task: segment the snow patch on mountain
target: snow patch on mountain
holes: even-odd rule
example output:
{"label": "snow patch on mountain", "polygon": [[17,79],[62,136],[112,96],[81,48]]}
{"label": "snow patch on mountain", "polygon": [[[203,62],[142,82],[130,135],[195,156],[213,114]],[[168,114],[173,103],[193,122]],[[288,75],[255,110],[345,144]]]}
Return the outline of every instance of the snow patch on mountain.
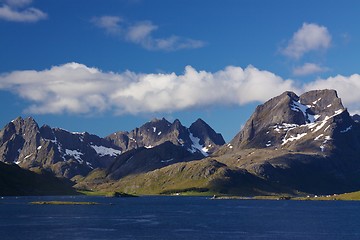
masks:
{"label": "snow patch on mountain", "polygon": [[298,140],[307,135],[307,133],[300,133],[302,134],[298,134],[295,136],[290,136],[290,137],[286,139],[286,135],[284,138],[282,141],[283,141],[282,145],[287,144],[285,143],[293,141]]}
{"label": "snow patch on mountain", "polygon": [[341,133],[345,133],[351,130],[352,129],[352,125],[351,125],[345,129],[340,131]]}
{"label": "snow patch on mountain", "polygon": [[320,96],[320,98],[313,102],[312,102],[314,105],[318,103],[316,102],[319,102],[322,98]]}
{"label": "snow patch on mountain", "polygon": [[170,162],[174,160],[174,158],[170,158],[172,159],[162,160],[161,161],[162,163],[166,163]]}
{"label": "snow patch on mountain", "polygon": [[102,146],[92,145],[90,146],[96,151],[98,155],[102,157],[103,156],[107,156],[105,155],[113,156],[111,157],[117,156],[121,154],[121,152],[122,151],[111,148],[106,147]]}
{"label": "snow patch on mountain", "polygon": [[315,138],[314,141],[318,141],[324,134],[321,134]]}
{"label": "snow patch on mountain", "polygon": [[[308,108],[309,110],[311,106],[309,105],[304,105],[299,102],[293,101],[291,105],[290,106],[292,111],[302,112],[307,123],[312,123],[316,120],[314,116],[308,112]],[[316,101],[313,102],[313,104],[316,104],[321,98]]]}
{"label": "snow patch on mountain", "polygon": [[81,165],[83,162],[83,161],[81,157],[83,154],[83,153],[76,150],[65,149],[65,154],[69,156],[74,157]]}
{"label": "snow patch on mountain", "polygon": [[208,149],[200,144],[200,139],[192,135],[194,134],[190,133],[189,134],[190,140],[192,141],[192,145],[191,148],[187,149],[192,153],[196,153],[194,152],[199,151],[206,157],[208,156]]}

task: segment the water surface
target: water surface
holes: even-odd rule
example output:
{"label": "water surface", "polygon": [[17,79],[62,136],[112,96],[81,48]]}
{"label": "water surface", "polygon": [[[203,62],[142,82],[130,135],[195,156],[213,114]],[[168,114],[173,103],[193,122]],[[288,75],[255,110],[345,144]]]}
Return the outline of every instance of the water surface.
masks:
{"label": "water surface", "polygon": [[[6,197],[0,200],[0,240],[17,239],[61,239],[86,240],[135,239],[321,239],[360,239],[360,202],[354,201],[282,201],[260,200],[213,200],[203,197],[160,197],[116,198],[93,197],[78,196],[74,197]],[[92,201],[102,203],[99,205],[29,205],[31,201],[55,201]]]}

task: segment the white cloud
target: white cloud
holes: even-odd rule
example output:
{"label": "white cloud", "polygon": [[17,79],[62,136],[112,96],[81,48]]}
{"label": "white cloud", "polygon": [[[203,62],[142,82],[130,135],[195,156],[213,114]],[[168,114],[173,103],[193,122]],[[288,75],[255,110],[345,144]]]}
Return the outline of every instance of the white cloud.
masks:
{"label": "white cloud", "polygon": [[360,113],[360,94],[358,94],[360,91],[360,74],[352,74],[354,75],[346,76],[338,75],[334,77],[330,77],[326,79],[318,79],[305,85],[303,90],[306,91],[316,89],[336,89],[345,106],[349,108],[352,113],[356,112]]}
{"label": "white cloud", "polygon": [[106,72],[77,63],[70,63],[59,66],[55,66],[49,69],[41,71],[16,71],[0,75],[0,89],[11,92],[30,102],[26,111],[31,113],[50,114],[70,113],[79,114],[90,114],[94,112],[100,112],[109,111],[115,114],[130,114],[164,112],[172,112],[186,109],[218,105],[241,105],[253,102],[262,102],[287,90],[296,90],[293,81],[284,79],[268,71],[263,71],[251,66],[245,68],[230,66],[222,70],[213,73],[204,71],[198,71],[190,66],[186,67],[184,73],[179,75],[174,73],[162,74],[144,74],[127,71],[120,73]]}
{"label": "white cloud", "polygon": [[325,26],[321,26],[313,23],[303,23],[302,27],[296,32],[294,34],[291,40],[289,41],[287,46],[283,50],[282,48],[282,53],[287,56],[292,58],[297,59],[301,58],[304,54],[311,51],[324,50],[328,49],[331,44],[331,36],[328,30]]}
{"label": "white cloud", "polygon": [[317,73],[325,72],[329,70],[327,67],[323,67],[317,64],[313,63],[305,63],[304,65],[297,67],[293,69],[293,74],[297,76],[302,76],[309,75]]}
{"label": "white cloud", "polygon": [[206,44],[202,41],[176,36],[175,35],[165,38],[157,38],[152,35],[158,28],[158,26],[153,24],[151,21],[145,21],[133,23],[126,22],[121,18],[117,16],[103,16],[101,17],[96,17],[91,20],[94,25],[105,30],[108,33],[112,34],[125,40],[139,45],[148,50],[158,50],[173,51],[183,49],[190,49],[203,47]]}
{"label": "white cloud", "polygon": [[8,21],[21,22],[36,22],[47,18],[47,14],[40,10],[36,8],[30,7],[23,9],[22,8],[29,4],[33,1],[27,0],[6,0],[4,5],[0,7],[0,19]]}

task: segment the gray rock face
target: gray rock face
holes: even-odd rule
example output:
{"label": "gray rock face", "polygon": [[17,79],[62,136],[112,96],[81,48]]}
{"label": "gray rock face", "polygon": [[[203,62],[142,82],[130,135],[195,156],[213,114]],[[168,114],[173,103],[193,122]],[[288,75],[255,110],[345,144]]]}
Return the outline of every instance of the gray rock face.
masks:
{"label": "gray rock face", "polygon": [[19,117],[8,124],[0,132],[0,161],[11,163],[15,163],[24,168],[29,169],[35,168],[46,169],[54,173],[58,176],[70,178],[76,175],[85,175],[95,168],[100,167],[107,167],[113,161],[116,156],[121,154],[120,148],[109,141],[87,133],[73,133],[57,128],[51,128],[45,124],[40,129],[34,119],[30,118],[23,119]]}
{"label": "gray rock face", "polygon": [[354,121],[342,104],[335,90],[316,90],[307,92],[299,96],[291,92],[286,92],[277,97],[271,99],[258,107],[242,129],[229,144],[222,147],[216,154],[225,162],[247,170],[263,178],[301,191],[319,193],[333,193],[360,189],[360,178],[357,177],[360,170],[360,124]]}
{"label": "gray rock face", "polygon": [[198,138],[199,140],[199,144],[208,150],[207,151],[207,152],[212,153],[216,151],[219,147],[225,144],[225,142],[221,134],[217,133],[205,122],[201,119],[199,119],[193,123],[190,127],[189,130],[193,137]]}
{"label": "gray rock face", "polygon": [[[351,125],[353,121],[337,96],[336,91],[332,90],[315,90],[303,94],[299,97],[294,93],[290,92],[286,92],[279,96],[272,99],[257,107],[254,113],[246,123],[244,127],[229,144],[228,148],[233,151],[246,148],[285,148],[293,150],[311,150],[315,152],[319,151],[324,152],[332,149],[331,141],[334,130],[343,131]],[[335,120],[341,118],[342,120]]]}
{"label": "gray rock face", "polygon": [[199,119],[188,128],[184,127],[178,119],[171,123],[164,119],[154,119],[138,128],[136,128],[130,132],[117,132],[110,135],[106,138],[116,145],[121,147],[124,152],[141,147],[150,148],[160,145],[166,142],[170,142],[177,146],[181,146],[193,153],[197,152],[207,156],[216,150],[225,143],[223,137],[217,133],[207,124],[203,120]]}
{"label": "gray rock face", "polygon": [[[164,119],[155,119],[130,132],[117,132],[104,139],[88,133],[72,133],[62,129],[50,127],[46,125],[39,127],[33,118],[24,119],[20,117],[7,124],[0,132],[0,161],[11,163],[15,163],[24,168],[29,169],[39,168],[48,170],[61,177],[71,178],[77,175],[85,176],[95,168],[106,168],[112,165],[117,158],[120,162],[130,154],[119,157],[121,154],[131,150],[140,150],[131,152],[135,161],[123,168],[137,172],[142,169],[136,159],[140,157],[148,162],[144,169],[152,169],[181,161],[185,161],[203,158],[216,149],[224,142],[221,135],[217,134],[204,122],[200,120],[192,126],[194,134],[177,120],[171,123]],[[153,152],[157,153],[162,152],[157,157],[153,157]],[[138,166],[140,170],[135,170],[134,166]],[[205,148],[204,143],[211,147]]]}
{"label": "gray rock face", "polygon": [[106,170],[106,174],[109,179],[113,180],[119,179],[127,175],[148,172],[157,169],[180,162],[184,162],[201,159],[212,153],[225,143],[223,137],[217,133],[207,124],[203,120],[199,119],[188,128],[184,127],[178,119],[171,123],[164,119],[154,119],[135,129],[130,132],[117,132],[107,137],[112,143],[122,147],[124,153],[116,159],[112,165]]}

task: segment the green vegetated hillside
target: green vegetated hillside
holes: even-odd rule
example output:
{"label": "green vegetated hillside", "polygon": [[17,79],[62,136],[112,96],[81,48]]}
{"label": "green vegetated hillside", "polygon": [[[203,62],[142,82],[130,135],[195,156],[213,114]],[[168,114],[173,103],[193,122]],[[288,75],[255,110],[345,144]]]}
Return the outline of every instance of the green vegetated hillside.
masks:
{"label": "green vegetated hillside", "polygon": [[118,180],[108,180],[104,182],[102,179],[106,178],[104,171],[95,171],[86,178],[80,181],[75,187],[82,189],[90,189],[103,192],[110,191],[119,191],[134,194],[196,194],[200,195],[223,194],[230,194],[251,196],[256,195],[272,194],[291,191],[291,190],[277,187],[245,171],[247,170],[231,168],[211,158],[202,160],[175,164],[149,172],[140,174],[127,176]]}
{"label": "green vegetated hillside", "polygon": [[67,180],[62,180],[53,176],[49,173],[42,171],[38,171],[38,173],[20,168],[20,167],[14,164],[7,164],[0,162],[0,196],[12,196],[35,195],[73,195],[78,193],[72,188],[71,182]]}

